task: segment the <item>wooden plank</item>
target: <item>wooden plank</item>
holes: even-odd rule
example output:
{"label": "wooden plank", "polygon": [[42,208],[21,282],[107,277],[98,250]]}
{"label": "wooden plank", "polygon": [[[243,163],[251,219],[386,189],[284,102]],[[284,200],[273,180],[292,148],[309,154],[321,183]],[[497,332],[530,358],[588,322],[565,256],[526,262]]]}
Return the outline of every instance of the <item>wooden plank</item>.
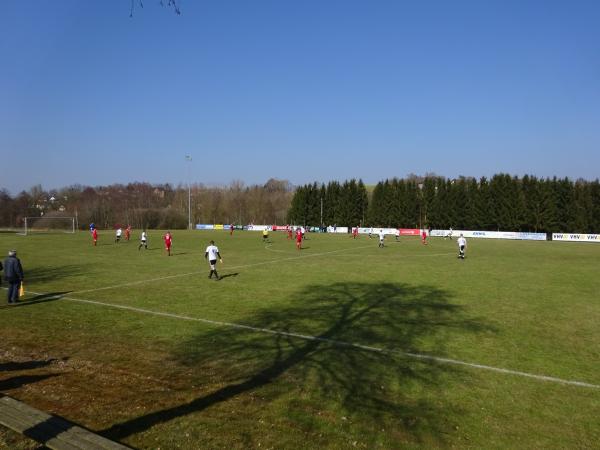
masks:
{"label": "wooden plank", "polygon": [[52,449],[59,450],[122,450],[130,448],[119,443],[110,440],[74,424],[58,416],[50,415],[9,397],[0,397],[0,424],[12,429],[37,441]]}
{"label": "wooden plank", "polygon": [[7,408],[16,412],[21,412],[24,418],[28,417],[30,422],[34,424],[40,421],[46,420],[52,416],[49,414],[31,407],[19,401],[7,396],[3,396],[5,397],[0,398],[0,404],[3,408]]}
{"label": "wooden plank", "polygon": [[62,439],[67,436],[65,434],[64,426],[57,426],[49,421],[32,422],[31,417],[24,416],[22,411],[14,410],[7,410],[7,408],[0,408],[1,412],[0,417],[0,423],[24,435],[41,443],[50,448],[62,450],[80,450],[83,448],[82,443]]}

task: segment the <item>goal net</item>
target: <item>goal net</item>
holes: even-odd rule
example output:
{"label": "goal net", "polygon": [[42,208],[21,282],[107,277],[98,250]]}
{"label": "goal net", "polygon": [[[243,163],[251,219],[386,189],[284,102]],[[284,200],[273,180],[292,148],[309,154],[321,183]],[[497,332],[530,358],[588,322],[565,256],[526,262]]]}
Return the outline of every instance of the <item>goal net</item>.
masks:
{"label": "goal net", "polygon": [[75,217],[29,217],[24,218],[24,228],[22,234],[25,235],[36,233],[75,233]]}

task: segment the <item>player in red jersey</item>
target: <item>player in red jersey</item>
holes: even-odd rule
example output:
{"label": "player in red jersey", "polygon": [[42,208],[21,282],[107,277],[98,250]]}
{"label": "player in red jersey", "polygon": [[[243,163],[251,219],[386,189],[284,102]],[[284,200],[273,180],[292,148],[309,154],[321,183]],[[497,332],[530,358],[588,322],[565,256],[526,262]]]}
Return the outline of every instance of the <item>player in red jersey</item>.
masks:
{"label": "player in red jersey", "polygon": [[170,231],[167,231],[167,232],[163,237],[165,244],[165,248],[168,254],[168,256],[172,256],[171,255],[172,235],[171,235]]}
{"label": "player in red jersey", "polygon": [[234,235],[233,234],[234,228],[234,224],[230,224],[230,236]]}
{"label": "player in red jersey", "polygon": [[352,233],[353,239],[356,239],[358,235],[358,226],[352,229]]}
{"label": "player in red jersey", "polygon": [[289,225],[286,226],[287,235],[287,239],[292,240],[293,238],[292,231],[292,227]]}
{"label": "player in red jersey", "polygon": [[427,245],[427,233],[425,229],[423,229],[422,232],[421,236],[422,238],[422,243],[423,245]]}
{"label": "player in red jersey", "polygon": [[125,238],[128,242],[130,240],[131,228],[130,224],[129,226],[128,224],[125,230]]}
{"label": "player in red jersey", "polygon": [[92,231],[93,245],[95,246],[97,245],[98,233],[96,228],[95,227]]}
{"label": "player in red jersey", "polygon": [[298,250],[301,250],[303,235],[300,227],[299,226],[296,230],[296,246]]}

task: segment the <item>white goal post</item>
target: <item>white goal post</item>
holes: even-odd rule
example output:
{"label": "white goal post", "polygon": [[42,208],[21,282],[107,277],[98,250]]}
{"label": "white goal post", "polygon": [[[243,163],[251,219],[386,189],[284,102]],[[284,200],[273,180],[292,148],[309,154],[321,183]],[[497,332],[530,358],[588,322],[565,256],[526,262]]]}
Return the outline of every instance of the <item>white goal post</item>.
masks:
{"label": "white goal post", "polygon": [[51,217],[42,216],[40,217],[24,217],[24,228],[21,234],[26,235],[39,232],[44,233],[75,233],[75,217],[59,217],[55,216]]}

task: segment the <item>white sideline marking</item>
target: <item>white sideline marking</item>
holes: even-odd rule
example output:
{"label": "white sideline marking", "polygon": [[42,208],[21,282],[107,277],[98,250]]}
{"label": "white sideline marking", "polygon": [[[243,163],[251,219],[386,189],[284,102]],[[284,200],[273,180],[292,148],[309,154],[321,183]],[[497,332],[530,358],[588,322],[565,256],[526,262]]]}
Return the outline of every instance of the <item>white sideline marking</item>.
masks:
{"label": "white sideline marking", "polygon": [[[164,312],[154,311],[146,309],[91,300],[79,299],[71,297],[62,297],[62,299],[75,302],[104,306],[151,315],[189,321],[199,322],[213,325],[222,326],[295,338],[311,341],[325,342],[333,345],[359,349],[382,354],[398,355],[432,362],[464,366],[471,368],[524,377],[537,380],[588,388],[600,389],[599,385],[573,380],[568,380],[555,377],[530,373],[452,359],[423,354],[392,350],[315,336],[256,327],[240,324],[199,318]],[[36,295],[44,295],[31,291],[26,291]]]}
{"label": "white sideline marking", "polygon": [[[249,264],[222,268],[228,271],[233,270],[281,262],[300,259],[326,255],[346,251],[372,247],[370,246],[365,246],[361,247],[353,247],[326,252],[296,256],[285,258]],[[72,292],[79,294],[111,289],[135,285],[168,279],[182,277],[200,273],[199,271],[185,273],[150,279],[142,280],[116,285],[107,286],[93,289],[81,290]]]}

